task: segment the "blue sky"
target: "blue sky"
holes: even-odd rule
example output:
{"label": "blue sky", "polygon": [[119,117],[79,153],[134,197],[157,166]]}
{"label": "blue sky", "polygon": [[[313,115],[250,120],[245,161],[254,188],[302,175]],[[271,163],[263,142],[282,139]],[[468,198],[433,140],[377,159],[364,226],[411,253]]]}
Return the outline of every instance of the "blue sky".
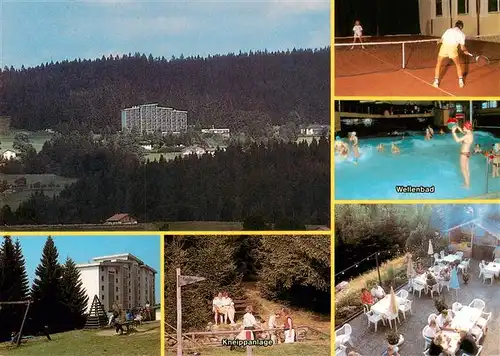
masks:
{"label": "blue sky", "polygon": [[2,13],[2,50],[0,57],[2,66],[27,67],[50,61],[80,58],[97,58],[103,55],[141,52],[169,58],[173,55],[178,56],[218,54],[261,49],[276,50],[292,48],[320,48],[330,44],[330,0],[225,0],[211,1],[203,0],[165,1],[83,0],[50,1],[40,0],[23,1],[15,0],[3,0]]}
{"label": "blue sky", "polygon": [[[77,264],[91,262],[91,258],[122,253],[130,253],[137,257],[157,271],[155,289],[157,302],[160,302],[160,292],[161,288],[160,279],[160,236],[141,236],[125,235],[115,236],[111,235],[105,236],[92,235],[88,236],[52,236],[59,253],[59,259],[62,264],[68,257],[72,258]],[[21,243],[26,263],[27,272],[31,283],[33,281],[36,268],[40,262],[42,251],[46,241],[47,236],[39,235],[41,236],[11,236],[14,242],[17,238]]]}

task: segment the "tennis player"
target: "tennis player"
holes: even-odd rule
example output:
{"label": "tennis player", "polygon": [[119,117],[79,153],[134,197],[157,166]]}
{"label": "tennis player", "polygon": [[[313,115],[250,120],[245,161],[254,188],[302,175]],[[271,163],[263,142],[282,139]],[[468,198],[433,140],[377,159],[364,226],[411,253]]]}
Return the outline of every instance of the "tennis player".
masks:
{"label": "tennis player", "polygon": [[454,27],[445,31],[439,42],[441,44],[436,66],[435,71],[435,76],[433,86],[437,88],[439,87],[439,83],[441,68],[443,62],[445,58],[451,59],[454,63],[456,67],[460,88],[464,88],[463,73],[460,63],[458,48],[459,47],[464,54],[469,55],[469,53],[465,45],[465,35],[462,31],[464,26],[462,21],[457,21]]}
{"label": "tennis player", "polygon": [[364,45],[361,43],[363,43],[362,37],[363,35],[363,29],[361,25],[359,20],[356,20],[353,29],[353,45],[350,50],[354,49],[354,45],[357,41],[358,39],[362,46],[362,48],[365,49]]}

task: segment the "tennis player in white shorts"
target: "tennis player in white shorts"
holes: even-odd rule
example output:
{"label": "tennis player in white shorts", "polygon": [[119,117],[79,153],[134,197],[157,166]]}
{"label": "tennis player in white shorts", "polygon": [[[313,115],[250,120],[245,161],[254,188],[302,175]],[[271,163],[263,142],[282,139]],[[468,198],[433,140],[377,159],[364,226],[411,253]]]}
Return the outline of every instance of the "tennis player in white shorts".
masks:
{"label": "tennis player in white shorts", "polygon": [[440,73],[442,64],[445,58],[451,59],[454,63],[456,67],[460,89],[464,87],[463,72],[460,63],[459,53],[458,49],[459,47],[464,54],[469,55],[469,53],[465,45],[465,39],[466,37],[462,30],[464,26],[462,21],[457,21],[454,27],[445,31],[440,40],[440,48],[435,69],[435,76],[433,86],[437,88],[439,85]]}
{"label": "tennis player in white shorts", "polygon": [[353,29],[353,45],[350,50],[354,49],[354,45],[358,39],[361,44],[363,49],[365,48],[363,44],[362,38],[363,30],[362,26],[360,25],[360,21],[358,20],[356,20]]}

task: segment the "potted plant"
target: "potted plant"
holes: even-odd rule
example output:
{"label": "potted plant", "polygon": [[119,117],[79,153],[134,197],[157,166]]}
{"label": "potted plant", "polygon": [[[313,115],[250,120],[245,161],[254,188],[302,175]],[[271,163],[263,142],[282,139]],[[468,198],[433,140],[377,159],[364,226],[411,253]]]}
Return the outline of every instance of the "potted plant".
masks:
{"label": "potted plant", "polygon": [[388,345],[388,350],[391,350],[397,352],[399,348],[403,343],[404,341],[404,337],[398,332],[394,331],[390,331],[386,336],[386,338]]}
{"label": "potted plant", "polygon": [[434,299],[434,303],[435,307],[439,314],[441,314],[443,310],[448,310],[449,308],[445,301],[443,297],[435,297]]}
{"label": "potted plant", "polygon": [[469,273],[464,270],[462,274],[462,277],[464,284],[467,284],[470,278],[470,277]]}
{"label": "potted plant", "polygon": [[438,283],[437,282],[435,278],[431,272],[427,273],[426,280],[428,286],[431,287]]}

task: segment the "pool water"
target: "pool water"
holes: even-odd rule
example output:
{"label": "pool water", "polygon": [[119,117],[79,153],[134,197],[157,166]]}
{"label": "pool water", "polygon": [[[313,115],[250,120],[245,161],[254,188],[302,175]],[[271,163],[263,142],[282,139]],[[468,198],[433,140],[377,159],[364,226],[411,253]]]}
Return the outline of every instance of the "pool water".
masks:
{"label": "pool water", "polygon": [[[463,178],[460,171],[459,162],[460,145],[454,141],[451,132],[443,135],[436,134],[432,140],[425,142],[423,133],[411,132],[411,136],[401,139],[401,137],[373,138],[367,139],[359,138],[360,156],[357,166],[353,162],[352,149],[347,159],[343,160],[336,154],[335,159],[335,193],[336,199],[350,200],[355,199],[389,199],[393,200],[408,199],[452,199],[474,197],[500,191],[500,178],[491,178],[491,168],[486,178],[486,159],[483,154],[473,155],[470,159],[471,185],[470,189],[463,189]],[[491,149],[492,145],[500,140],[490,133],[486,132],[475,131],[474,144],[479,143],[483,149]],[[399,185],[424,186],[435,186],[435,193],[417,193],[411,194],[397,193],[395,187]],[[401,155],[393,155],[390,150],[391,141],[395,143],[401,148]],[[385,144],[385,152],[379,152],[375,149],[379,143]]]}

